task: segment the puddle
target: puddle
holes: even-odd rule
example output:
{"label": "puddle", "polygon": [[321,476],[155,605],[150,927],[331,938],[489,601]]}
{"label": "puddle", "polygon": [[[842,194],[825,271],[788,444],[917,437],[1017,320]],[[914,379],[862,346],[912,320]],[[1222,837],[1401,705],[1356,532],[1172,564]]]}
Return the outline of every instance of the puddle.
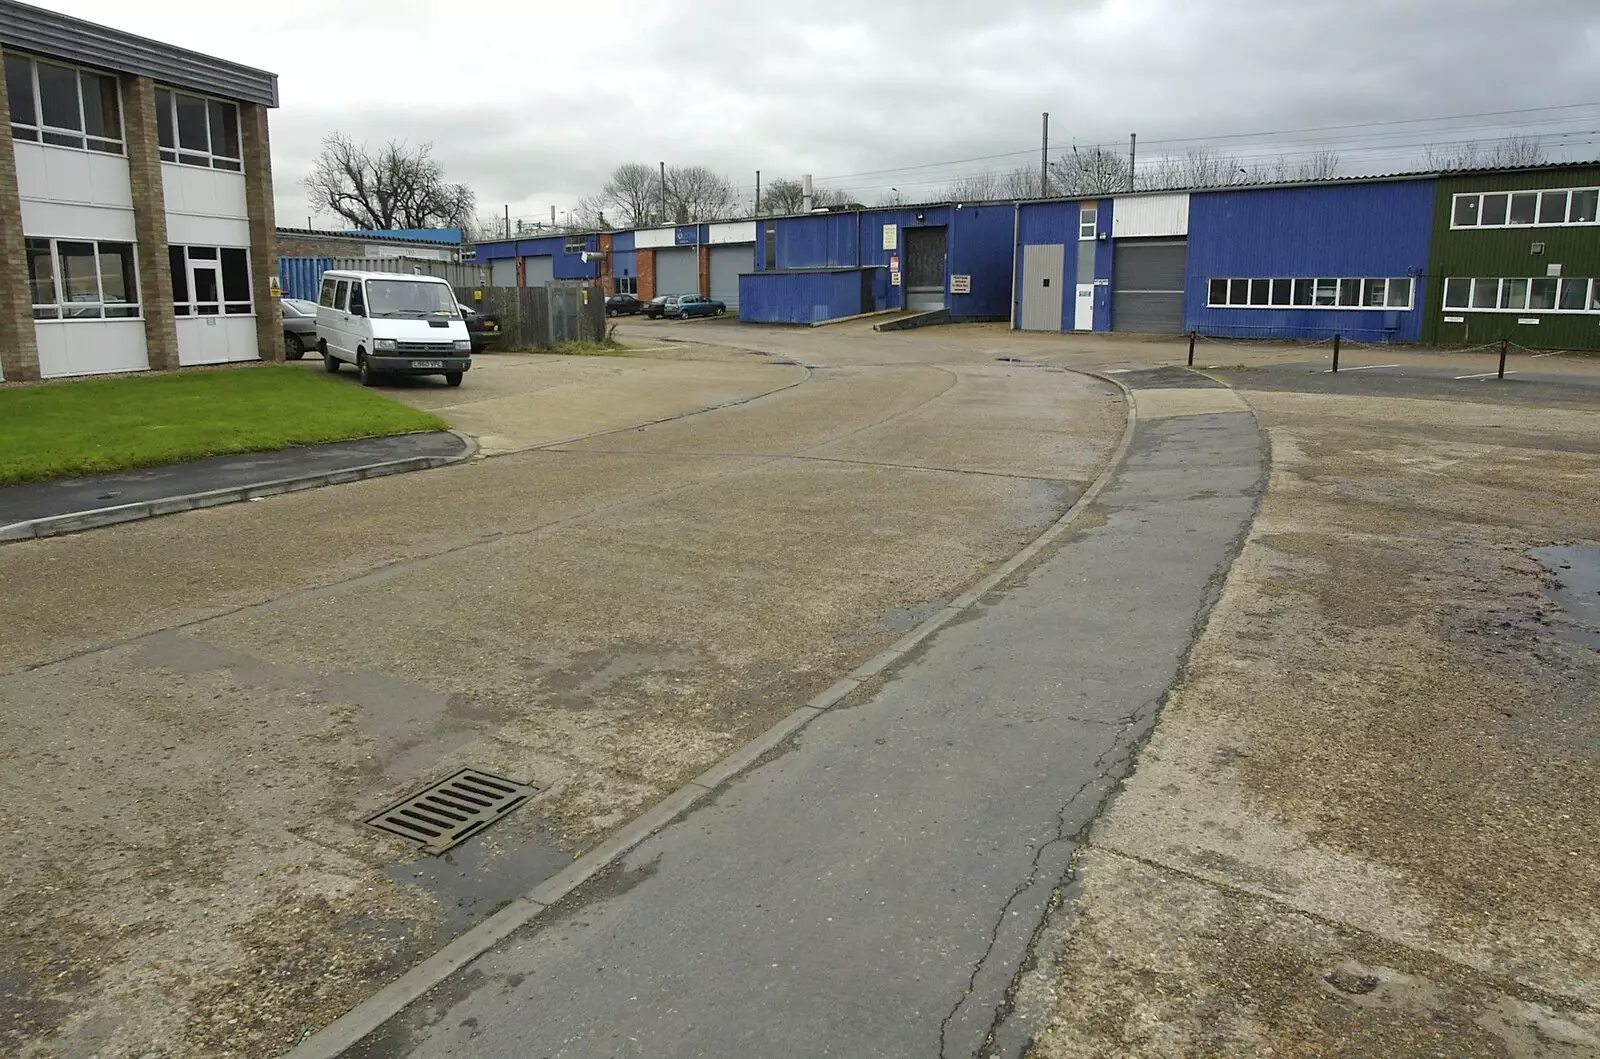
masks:
{"label": "puddle", "polygon": [[1547,595],[1561,609],[1550,625],[1552,633],[1566,642],[1600,650],[1600,546],[1576,545],[1534,549],[1529,554],[1546,568],[1556,579],[1557,585],[1547,589]]}
{"label": "puddle", "polygon": [[572,857],[555,849],[536,844],[513,842],[508,844],[489,834],[473,837],[440,857],[425,857],[413,863],[390,865],[383,870],[395,882],[414,885],[434,895],[440,902],[441,936],[453,937],[571,864]]}

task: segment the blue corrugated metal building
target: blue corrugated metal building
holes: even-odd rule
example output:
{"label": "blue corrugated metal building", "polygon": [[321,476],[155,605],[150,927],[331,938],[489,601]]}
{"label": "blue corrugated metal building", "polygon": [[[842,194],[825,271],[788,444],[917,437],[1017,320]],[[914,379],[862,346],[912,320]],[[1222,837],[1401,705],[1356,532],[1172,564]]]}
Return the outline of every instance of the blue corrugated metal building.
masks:
{"label": "blue corrugated metal building", "polygon": [[1366,341],[1419,341],[1421,332],[1435,189],[1432,179],[1193,193],[1190,204],[1185,316],[1187,327],[1202,334],[1232,337],[1328,337],[1335,333]]}
{"label": "blue corrugated metal building", "polygon": [[283,296],[317,302],[322,273],[333,267],[333,259],[329,257],[280,257],[279,262],[280,285]]}

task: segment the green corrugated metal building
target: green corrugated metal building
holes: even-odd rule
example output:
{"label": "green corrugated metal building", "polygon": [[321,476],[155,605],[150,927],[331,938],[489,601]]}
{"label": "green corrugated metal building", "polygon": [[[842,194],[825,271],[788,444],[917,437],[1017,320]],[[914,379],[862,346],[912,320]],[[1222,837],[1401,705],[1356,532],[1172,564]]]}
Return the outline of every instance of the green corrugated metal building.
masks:
{"label": "green corrugated metal building", "polygon": [[1438,180],[1429,267],[1429,301],[1423,335],[1424,342],[1446,346],[1486,344],[1504,338],[1527,348],[1600,349],[1600,165],[1585,164],[1509,172],[1480,172],[1441,176]]}

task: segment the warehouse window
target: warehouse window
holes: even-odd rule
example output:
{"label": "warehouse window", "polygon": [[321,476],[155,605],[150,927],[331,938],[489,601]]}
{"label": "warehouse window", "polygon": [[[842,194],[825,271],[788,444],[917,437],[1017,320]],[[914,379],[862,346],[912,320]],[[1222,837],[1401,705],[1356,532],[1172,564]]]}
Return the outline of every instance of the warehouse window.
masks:
{"label": "warehouse window", "polygon": [[1097,228],[1098,210],[1096,205],[1086,205],[1080,208],[1080,240],[1091,240],[1096,238]]}
{"label": "warehouse window", "polygon": [[1412,307],[1413,280],[1408,277],[1304,278],[1274,277],[1270,278],[1212,278],[1208,280],[1208,306],[1237,308],[1334,307],[1357,309],[1408,309]]}
{"label": "warehouse window", "polygon": [[615,293],[620,294],[636,295],[637,291],[637,277],[631,276],[623,276],[614,278]]}
{"label": "warehouse window", "polygon": [[1445,281],[1444,288],[1444,308],[1449,309],[1470,307],[1471,280],[1463,278],[1450,278]]}
{"label": "warehouse window", "polygon": [[137,276],[133,247],[130,243],[29,238],[24,241],[33,316],[37,320],[73,320],[136,317],[140,314]]}
{"label": "warehouse window", "polygon": [[1543,313],[1600,312],[1600,284],[1588,278],[1522,277],[1498,278],[1452,278],[1444,279],[1442,304],[1445,310],[1469,310],[1514,313],[1537,311]]}
{"label": "warehouse window", "polygon": [[123,134],[118,83],[114,76],[50,62],[37,61],[21,55],[7,54],[4,60],[6,84],[10,102],[13,139],[115,154],[123,153]]}
{"label": "warehouse window", "polygon": [[161,160],[180,164],[242,172],[242,155],[238,109],[234,103],[206,98],[161,87],[155,91],[158,139]]}
{"label": "warehouse window", "polygon": [[169,259],[173,283],[175,316],[251,315],[253,309],[248,250],[242,248],[189,246],[169,246]]}
{"label": "warehouse window", "polygon": [[1453,196],[1451,228],[1496,227],[1512,227],[1589,225],[1597,223],[1597,208],[1600,204],[1600,188],[1542,189],[1512,193],[1464,193]]}

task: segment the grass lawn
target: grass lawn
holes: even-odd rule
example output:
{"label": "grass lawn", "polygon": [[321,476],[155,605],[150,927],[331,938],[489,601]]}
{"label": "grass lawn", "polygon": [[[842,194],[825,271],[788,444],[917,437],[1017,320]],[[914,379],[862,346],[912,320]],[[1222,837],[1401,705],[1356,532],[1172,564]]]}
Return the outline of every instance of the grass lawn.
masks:
{"label": "grass lawn", "polygon": [[0,485],[168,463],[231,453],[273,450],[295,445],[444,428],[440,419],[343,380],[289,365],[247,367],[85,380],[0,389]]}

